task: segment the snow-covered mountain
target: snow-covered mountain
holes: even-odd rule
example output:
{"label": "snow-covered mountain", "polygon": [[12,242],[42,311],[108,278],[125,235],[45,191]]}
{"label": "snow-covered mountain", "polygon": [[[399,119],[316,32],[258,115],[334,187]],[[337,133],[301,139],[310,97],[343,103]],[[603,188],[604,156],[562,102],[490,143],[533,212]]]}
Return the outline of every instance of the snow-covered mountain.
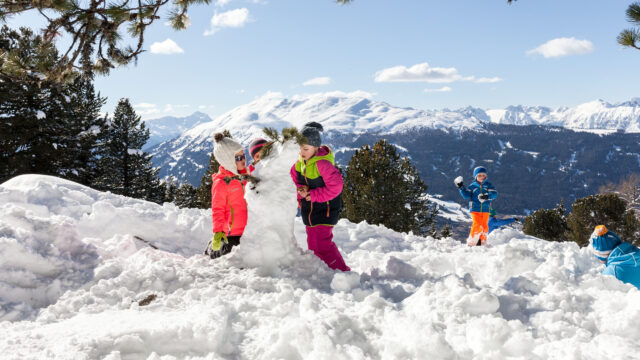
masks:
{"label": "snow-covered mountain", "polygon": [[484,123],[516,125],[535,125],[556,126],[576,130],[640,132],[640,97],[629,101],[613,104],[598,100],[571,107],[551,108],[540,106],[510,106],[504,109],[484,109],[469,107],[453,110],[425,110],[395,107],[384,102],[373,101],[370,94],[362,92],[345,93],[340,92],[299,95],[288,98],[279,93],[268,93],[247,104],[235,108],[212,121],[206,114],[197,112],[185,118],[165,117],[146,121],[152,132],[153,145],[158,144],[157,139],[169,140],[181,134],[192,139],[209,138],[220,129],[227,129],[242,142],[259,133],[265,127],[283,128],[289,126],[299,127],[310,120],[323,123],[327,129],[343,133],[357,134],[365,132],[385,133],[398,133],[417,128],[459,131],[471,130],[482,131]]}
{"label": "snow-covered mountain", "polygon": [[[432,193],[441,194],[448,200],[459,199],[451,180],[459,175],[468,176],[473,167],[482,164],[489,169],[493,181],[509,198],[501,197],[500,209],[508,213],[521,213],[543,207],[553,207],[559,198],[570,204],[577,198],[592,194],[608,181],[615,182],[631,172],[640,172],[640,147],[636,134],[614,131],[624,122],[626,130],[635,131],[640,123],[640,101],[636,100],[616,105],[586,104],[574,108],[553,110],[541,107],[510,107],[499,113],[471,107],[454,110],[427,111],[394,107],[386,103],[373,101],[364,93],[328,93],[286,98],[279,94],[271,93],[234,109],[210,122],[197,126],[178,137],[154,147],[152,151],[154,165],[160,167],[160,176],[172,176],[197,186],[208,165],[213,146],[212,135],[225,129],[246,146],[255,137],[261,137],[263,127],[283,128],[290,126],[300,127],[308,121],[318,121],[325,126],[324,141],[333,147],[340,165],[345,166],[354,150],[365,144],[372,144],[384,137],[413,160]],[[544,127],[539,125],[562,125],[558,120],[548,120],[560,113],[565,113],[571,127],[587,127],[589,132],[577,132],[557,127]],[[607,136],[591,134],[604,124],[613,124]],[[586,119],[606,119],[610,122],[581,120]]]}
{"label": "snow-covered mountain", "polygon": [[[269,232],[249,231],[230,255],[214,260],[200,254],[211,235],[211,216],[208,211],[164,206],[96,191],[69,181],[47,176],[23,175],[0,184],[0,350],[3,359],[472,359],[633,359],[639,352],[640,291],[611,277],[599,274],[603,267],[586,247],[581,249],[573,242],[546,242],[507,227],[490,233],[487,246],[470,248],[454,237],[440,240],[395,232],[383,227],[341,220],[335,228],[333,237],[353,272],[343,273],[330,270],[306,248],[304,225],[286,210],[272,204],[282,202],[282,195],[295,199],[295,187],[285,193],[262,191],[247,198],[251,211],[269,216],[254,227],[269,226]],[[273,230],[288,234],[282,240],[296,239],[294,247],[269,246]],[[287,254],[287,262],[263,254]],[[152,243],[160,249],[152,249],[140,238]]]}
{"label": "snow-covered mountain", "polygon": [[183,133],[178,143],[186,141],[197,147],[201,145],[210,148],[213,134],[224,129],[229,130],[235,138],[244,143],[248,143],[253,137],[262,133],[262,128],[269,127],[279,129],[292,126],[301,128],[304,123],[311,121],[321,122],[325,129],[341,133],[354,134],[367,132],[388,133],[402,132],[415,128],[427,128],[449,130],[482,130],[482,122],[462,111],[436,110],[422,110],[395,107],[383,102],[372,101],[369,94],[361,92],[348,93],[332,92],[287,98],[279,93],[269,93],[247,104],[238,107],[218,117],[213,121],[199,125]]}
{"label": "snow-covered mountain", "polygon": [[200,124],[211,122],[212,119],[206,114],[200,112],[196,112],[186,117],[178,117],[168,116],[156,119],[146,120],[145,124],[150,131],[150,140],[144,145],[144,150],[148,150],[154,146],[163,142],[177,137],[186,131]]}
{"label": "snow-covered mountain", "polygon": [[321,122],[327,130],[337,134],[355,134],[368,132],[393,133],[405,132],[415,128],[425,128],[448,130],[482,130],[482,123],[477,119],[455,111],[427,111],[394,107],[385,103],[371,101],[368,94],[360,92],[348,93],[335,92],[287,98],[278,93],[269,93],[249,103],[231,110],[210,122],[199,125],[185,132],[181,136],[161,144],[152,149],[154,165],[161,167],[160,176],[172,175],[182,180],[189,178],[194,184],[199,183],[199,177],[191,178],[194,174],[203,173],[213,146],[213,135],[223,130],[229,130],[235,139],[246,145],[254,138],[262,135],[263,128],[270,127],[280,130],[284,128],[293,126],[301,128],[304,123],[311,121]]}
{"label": "snow-covered mountain", "polygon": [[558,126],[579,131],[622,131],[632,133],[640,132],[640,98],[635,98],[629,101],[613,104],[600,100],[589,102],[573,107],[562,107],[554,110],[550,108],[537,106],[533,107],[521,106],[511,106],[504,109],[487,110],[486,112],[492,123],[520,125],[539,125]]}

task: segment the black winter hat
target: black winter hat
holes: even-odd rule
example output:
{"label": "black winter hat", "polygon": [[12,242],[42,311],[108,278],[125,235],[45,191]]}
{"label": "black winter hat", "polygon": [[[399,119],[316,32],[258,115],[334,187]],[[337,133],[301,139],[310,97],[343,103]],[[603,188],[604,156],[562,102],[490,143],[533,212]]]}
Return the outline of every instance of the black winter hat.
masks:
{"label": "black winter hat", "polygon": [[316,122],[310,122],[305,124],[302,130],[302,135],[306,138],[307,144],[316,147],[320,147],[322,142],[320,132],[323,132],[323,127],[320,123]]}

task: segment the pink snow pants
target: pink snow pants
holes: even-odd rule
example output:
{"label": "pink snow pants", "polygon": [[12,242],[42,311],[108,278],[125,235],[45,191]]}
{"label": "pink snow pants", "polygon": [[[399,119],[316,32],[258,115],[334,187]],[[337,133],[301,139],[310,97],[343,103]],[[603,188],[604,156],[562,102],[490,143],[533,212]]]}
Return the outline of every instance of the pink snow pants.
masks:
{"label": "pink snow pants", "polygon": [[315,255],[321,259],[332,269],[337,269],[343,271],[350,271],[350,268],[345,263],[342,256],[334,242],[332,241],[333,235],[333,226],[317,225],[312,227],[307,226],[306,228],[308,248],[313,251]]}

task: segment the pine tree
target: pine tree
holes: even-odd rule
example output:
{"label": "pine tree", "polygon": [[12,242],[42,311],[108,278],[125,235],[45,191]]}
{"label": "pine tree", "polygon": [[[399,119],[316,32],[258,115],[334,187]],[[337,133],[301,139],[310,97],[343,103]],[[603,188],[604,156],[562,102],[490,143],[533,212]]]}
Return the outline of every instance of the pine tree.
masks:
{"label": "pine tree", "polygon": [[452,233],[451,230],[451,226],[448,222],[447,224],[445,224],[441,230],[440,235],[441,238],[446,238],[451,237]]}
{"label": "pine tree", "polygon": [[[90,81],[77,79],[69,84],[58,84],[47,81],[41,81],[36,74],[29,74],[19,78],[8,77],[0,72],[0,143],[0,182],[17,175],[27,173],[34,173],[58,176],[89,185],[97,170],[95,163],[97,158],[98,134],[104,125],[104,120],[99,116],[99,111],[105,99],[96,94]],[[20,62],[27,64],[33,63],[39,59],[54,61],[58,56],[54,47],[45,53],[37,53],[38,46],[43,42],[41,37],[35,35],[28,29],[24,28],[17,32],[4,27],[0,31],[0,53],[13,53]],[[11,67],[2,57],[0,57],[0,67]]]}
{"label": "pine tree", "polygon": [[636,174],[630,174],[617,184],[609,183],[601,187],[599,191],[600,194],[617,194],[620,198],[626,202],[628,209],[633,209],[637,217],[640,217],[640,175]]}
{"label": "pine tree", "polygon": [[[7,59],[12,65],[6,68],[1,67],[0,71],[10,77],[18,77],[35,72],[52,81],[59,82],[70,80],[79,72],[85,77],[92,78],[95,73],[107,75],[112,68],[135,62],[144,49],[145,32],[156,20],[161,19],[160,14],[168,16],[161,22],[166,22],[176,30],[185,29],[191,24],[187,12],[193,4],[209,4],[212,0],[148,0],[144,1],[124,0],[120,1],[98,0],[87,1],[67,0],[12,0],[0,2],[0,21],[5,22],[11,15],[29,12],[42,15],[46,26],[41,30],[46,43],[54,43],[56,38],[62,36],[66,40],[63,44],[67,47],[63,51],[65,55],[52,62],[38,62],[34,64],[21,63],[15,60],[14,52],[8,53]],[[45,49],[47,45],[43,43],[38,51]]]}
{"label": "pine tree", "polygon": [[640,50],[640,2],[635,2],[630,4],[626,11],[627,19],[629,22],[636,26],[636,28],[626,29],[619,34],[617,39],[619,44],[623,46],[628,47],[634,48]]}
{"label": "pine tree", "polygon": [[429,229],[428,234],[430,236],[435,239],[440,239],[439,234],[436,227],[435,222],[432,222]]}
{"label": "pine tree", "polygon": [[437,208],[431,206],[425,195],[427,187],[421,180],[417,171],[408,158],[400,158],[395,148],[385,140],[380,140],[371,148],[366,145],[355,151],[345,171],[343,198],[347,218],[353,222],[367,221],[372,224],[381,224],[396,231],[407,232],[412,231],[417,234],[427,235],[437,213]]}
{"label": "pine tree", "polygon": [[178,189],[174,201],[175,205],[181,208],[198,208],[199,204],[196,198],[196,188],[191,185],[187,183],[183,183]]}
{"label": "pine tree", "polygon": [[165,202],[171,202],[171,203],[175,202],[175,199],[179,188],[177,180],[174,176],[170,176],[164,180],[165,197]]}
{"label": "pine tree", "polygon": [[540,209],[524,219],[523,231],[525,234],[551,241],[565,241],[567,237],[566,233],[568,229],[565,216],[564,205],[562,202],[553,209]]}
{"label": "pine tree", "polygon": [[567,224],[569,229],[568,234],[569,239],[577,243],[581,246],[588,245],[590,236],[597,225],[604,225],[610,230],[620,235],[621,239],[632,243],[636,242],[636,233],[639,227],[638,221],[633,210],[627,210],[627,204],[616,194],[603,194],[583,198],[576,200],[572,206],[572,211],[567,218]]}
{"label": "pine tree", "polygon": [[100,110],[107,100],[96,93],[92,81],[80,78],[76,78],[72,83],[63,86],[69,90],[63,95],[64,107],[67,110],[63,120],[65,124],[65,136],[60,140],[58,145],[66,149],[64,163],[65,171],[62,175],[67,178],[89,186],[101,175],[98,160],[100,144],[100,139],[106,129],[106,119],[100,115]]}
{"label": "pine tree", "polygon": [[140,150],[149,139],[149,131],[134,110],[128,99],[124,98],[119,101],[109,125],[104,134],[104,145],[99,164],[104,173],[96,183],[97,188],[111,191],[115,193],[136,198],[147,199],[152,199],[154,191],[159,191],[157,180],[157,170],[152,167],[150,154]]}

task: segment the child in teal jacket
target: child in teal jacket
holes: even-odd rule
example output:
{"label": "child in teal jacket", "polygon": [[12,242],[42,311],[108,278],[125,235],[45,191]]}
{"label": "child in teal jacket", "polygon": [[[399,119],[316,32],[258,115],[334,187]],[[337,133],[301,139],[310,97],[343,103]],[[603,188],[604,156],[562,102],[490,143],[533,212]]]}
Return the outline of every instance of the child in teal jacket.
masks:
{"label": "child in teal jacket", "polygon": [[590,240],[595,257],[606,265],[605,271],[601,272],[605,275],[610,275],[614,276],[622,282],[631,284],[640,289],[640,249],[630,243],[622,242],[618,236],[603,225],[598,225],[595,230]]}

